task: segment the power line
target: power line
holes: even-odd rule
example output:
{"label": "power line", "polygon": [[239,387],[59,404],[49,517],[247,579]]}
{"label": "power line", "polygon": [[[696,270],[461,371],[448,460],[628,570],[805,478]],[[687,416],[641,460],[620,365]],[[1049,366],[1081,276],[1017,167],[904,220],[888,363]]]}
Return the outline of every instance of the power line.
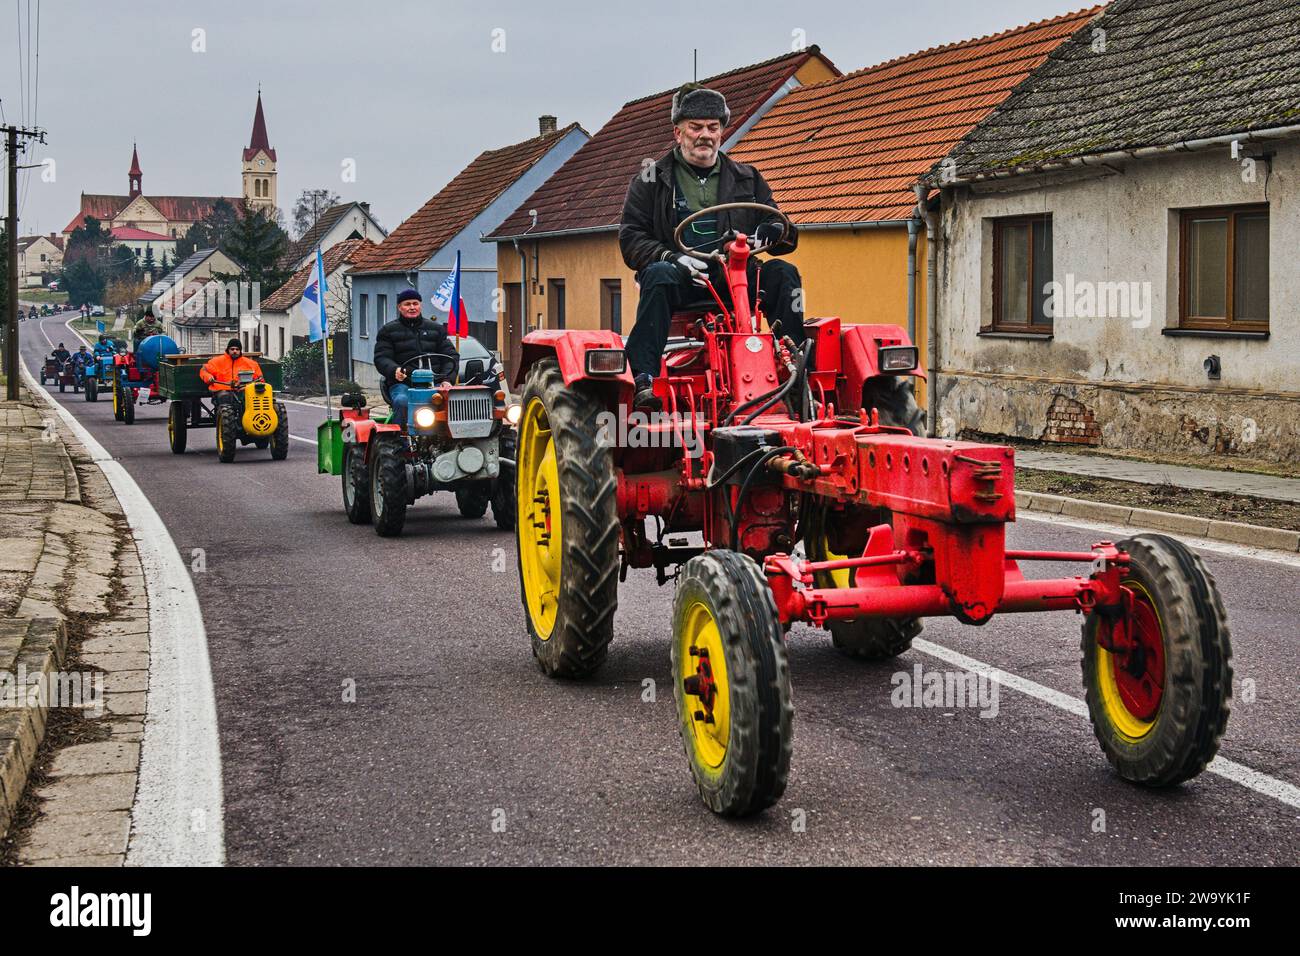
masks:
{"label": "power line", "polygon": [[[36,39],[34,48],[29,42],[28,54],[29,76],[29,89],[32,93],[32,126],[38,126],[37,115],[39,100],[39,50],[40,36],[39,29],[40,7],[40,0],[37,0]],[[24,170],[22,193],[19,205],[20,217],[25,210],[26,201],[30,191],[32,168]],[[28,0],[28,28],[31,29],[31,0]],[[34,85],[32,81],[32,71],[33,51],[35,54]],[[35,147],[30,151],[34,160]]]}

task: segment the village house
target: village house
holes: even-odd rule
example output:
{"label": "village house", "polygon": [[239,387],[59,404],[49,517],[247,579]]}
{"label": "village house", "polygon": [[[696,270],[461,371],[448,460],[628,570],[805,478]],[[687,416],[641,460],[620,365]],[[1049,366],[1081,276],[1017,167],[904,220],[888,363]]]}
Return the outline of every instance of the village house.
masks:
{"label": "village house", "polygon": [[341,242],[352,239],[365,239],[373,243],[381,242],[388,234],[371,214],[369,202],[344,202],[332,205],[320,213],[315,222],[300,238],[290,243],[281,263],[287,269],[297,270],[313,261],[318,246],[324,252]]}
{"label": "village house", "polygon": [[47,281],[46,276],[55,276],[61,272],[65,241],[62,235],[52,233],[45,235],[18,237],[18,264],[19,288],[41,286]]}
{"label": "village house", "polygon": [[837,316],[849,323],[889,323],[905,328],[924,355],[927,244],[913,183],[999,103],[1062,42],[1096,15],[1098,7],[983,37],[933,48],[790,91],[745,132],[728,152],[734,160],[756,166],[771,187],[777,204],[799,227],[799,248],[785,259],[801,269],[806,317]]}
{"label": "village house", "polygon": [[[512,373],[519,361],[521,337],[534,328],[604,328],[622,332],[630,330],[636,294],[633,273],[624,265],[617,236],[625,196],[632,177],[672,149],[673,139],[670,117],[673,89],[626,103],[579,151],[533,192],[484,240],[496,244],[495,265],[504,294],[505,318],[499,333],[499,348]],[[732,120],[723,134],[723,149],[728,149],[775,104],[794,89],[840,75],[839,70],[814,46],[700,81],[726,96]],[[633,309],[623,307],[624,294],[632,297]]]}
{"label": "village house", "polygon": [[[262,302],[260,311],[261,329],[260,343],[262,352],[269,358],[282,359],[288,351],[308,341],[309,332],[306,318],[298,307],[315,265],[314,248],[307,262],[282,286]],[[349,267],[364,250],[374,245],[369,239],[351,238],[331,245],[322,254],[327,289],[324,299],[328,326],[333,335],[334,330],[344,330],[335,340],[347,348],[347,330],[351,312],[351,297]]]}
{"label": "village house", "polygon": [[351,345],[354,379],[363,386],[375,387],[380,383],[373,365],[374,337],[379,327],[396,317],[396,295],[407,286],[417,289],[426,303],[454,266],[458,251],[461,255],[461,293],[469,319],[471,335],[492,349],[498,340],[497,315],[501,305],[498,290],[497,257],[495,249],[480,242],[482,236],[493,229],[588,140],[588,133],[576,123],[558,129],[555,116],[541,116],[538,137],[482,153],[376,247],[362,252],[352,269],[352,322]]}
{"label": "village house", "polygon": [[247,350],[252,348],[256,325],[251,306],[255,291],[243,285],[238,278],[243,268],[218,249],[198,250],[177,265],[136,301],[141,312],[150,312],[164,322],[164,327],[177,341],[183,351],[200,353],[221,350],[217,346],[236,334],[242,335]]}
{"label": "village house", "polygon": [[165,256],[167,262],[174,262],[177,240],[161,234],[131,227],[114,227],[111,231],[113,245],[125,246],[131,250],[138,263],[142,264],[148,260],[149,252],[152,251],[152,260],[157,267],[161,267]]}
{"label": "village house", "polygon": [[1300,460],[1300,274],[1293,257],[1300,240],[1300,212],[1289,187],[1300,178],[1300,22],[1289,0],[1264,0],[1243,6],[1229,0],[1120,0],[1054,51],[1043,65],[927,175],[928,184],[942,189],[935,326],[931,348],[937,434],[992,434],[1130,452],[1209,457],[1242,456],[1279,462]]}

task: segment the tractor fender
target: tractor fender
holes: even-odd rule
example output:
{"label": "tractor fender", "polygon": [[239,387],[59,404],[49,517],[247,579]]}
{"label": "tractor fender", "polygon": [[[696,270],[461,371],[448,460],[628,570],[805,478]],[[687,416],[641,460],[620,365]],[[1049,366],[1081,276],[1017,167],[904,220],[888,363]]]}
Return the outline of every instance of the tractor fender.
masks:
{"label": "tractor fender", "polygon": [[594,375],[587,374],[585,355],[590,349],[624,349],[622,336],[611,330],[574,330],[544,329],[531,332],[523,338],[521,360],[513,381],[514,387],[521,387],[525,380],[529,369],[537,360],[554,355],[557,359],[566,386],[582,380],[599,382],[603,384],[618,383],[630,392],[633,386],[632,375],[625,362],[623,371],[615,375],[608,374]]}
{"label": "tractor fender", "polygon": [[[840,340],[842,368],[841,374],[842,386],[840,407],[847,411],[860,407],[864,386],[867,381],[882,374],[879,368],[878,349],[883,346],[909,346],[913,344],[906,330],[898,326],[890,324],[864,324],[847,326],[842,331]],[[910,372],[893,374],[906,374],[925,379],[925,374],[919,363],[918,354],[918,367]]]}
{"label": "tractor fender", "polygon": [[368,418],[352,418],[344,416],[341,425],[341,439],[346,444],[357,444],[365,446],[368,450],[372,441],[379,433],[391,433],[400,435],[402,431],[402,425],[383,423]]}

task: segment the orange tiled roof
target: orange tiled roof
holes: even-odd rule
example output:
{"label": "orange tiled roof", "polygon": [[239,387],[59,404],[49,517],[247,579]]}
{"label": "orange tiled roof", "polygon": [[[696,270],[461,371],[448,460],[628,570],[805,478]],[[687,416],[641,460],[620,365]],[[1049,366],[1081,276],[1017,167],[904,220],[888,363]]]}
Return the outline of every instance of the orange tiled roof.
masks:
{"label": "orange tiled roof", "polygon": [[[618,226],[628,185],[646,158],[657,160],[674,145],[669,111],[676,88],[629,102],[491,234],[490,239],[510,238],[530,231],[539,234],[567,231],[588,231]],[[702,84],[723,93],[731,110],[731,122],[723,136],[724,140],[743,125],[773,93],[815,55],[834,71],[834,66],[815,46],[701,80]],[[532,208],[538,211],[537,228],[530,230]]]}
{"label": "orange tiled roof", "polygon": [[564,137],[580,125],[572,123],[556,131],[509,146],[483,152],[416,212],[389,234],[382,243],[360,256],[352,270],[353,274],[372,272],[403,272],[418,268],[467,225]]}
{"label": "orange tiled roof", "polygon": [[911,185],[998,104],[1057,47],[1104,8],[1099,6],[979,38],[926,50],[790,92],[750,129],[729,153],[733,159],[756,166],[771,186],[780,208],[800,224],[906,220],[917,203]]}
{"label": "orange tiled roof", "polygon": [[[287,311],[301,299],[311,273],[315,266],[314,256],[311,262],[294,273],[290,279],[261,303],[261,310],[266,311]],[[358,238],[341,241],[323,252],[322,257],[325,274],[327,278],[343,264],[354,261],[357,257],[376,245],[368,239]]]}

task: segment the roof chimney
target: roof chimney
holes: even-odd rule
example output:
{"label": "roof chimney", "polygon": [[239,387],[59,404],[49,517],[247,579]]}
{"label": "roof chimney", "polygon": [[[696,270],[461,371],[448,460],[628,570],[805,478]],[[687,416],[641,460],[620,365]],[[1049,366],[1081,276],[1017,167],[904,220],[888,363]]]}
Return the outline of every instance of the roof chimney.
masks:
{"label": "roof chimney", "polygon": [[546,135],[556,132],[557,128],[557,118],[553,115],[543,115],[539,117],[539,130],[541,135]]}

